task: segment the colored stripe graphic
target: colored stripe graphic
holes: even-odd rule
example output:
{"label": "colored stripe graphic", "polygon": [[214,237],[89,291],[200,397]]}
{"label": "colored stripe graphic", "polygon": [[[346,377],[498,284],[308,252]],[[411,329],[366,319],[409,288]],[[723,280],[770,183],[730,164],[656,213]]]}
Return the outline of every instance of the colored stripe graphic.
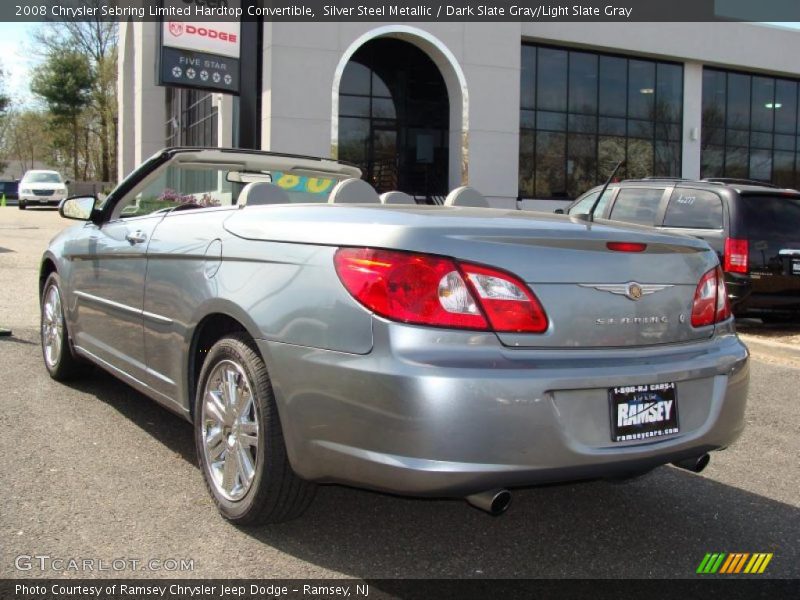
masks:
{"label": "colored stripe graphic", "polygon": [[696,573],[701,574],[760,574],[765,572],[767,566],[773,557],[773,553],[706,553],[703,559],[697,568]]}
{"label": "colored stripe graphic", "polygon": [[705,570],[707,564],[710,560],[711,555],[710,553],[706,553],[704,558],[701,562],[696,571],[698,574],[707,572]]}
{"label": "colored stripe graphic", "polygon": [[735,568],[735,573],[740,573],[747,559],[750,555],[749,553],[744,553],[741,558],[737,564]]}
{"label": "colored stripe graphic", "polygon": [[730,553],[720,569],[720,573],[729,573],[732,565],[738,562],[740,555],[735,553]]}
{"label": "colored stripe graphic", "polygon": [[764,572],[767,566],[773,557],[773,553],[758,553],[754,554],[744,571],[744,573],[753,574],[759,574]]}
{"label": "colored stripe graphic", "polygon": [[720,570],[720,573],[725,574],[732,574],[740,572],[746,560],[749,556],[749,553],[733,553],[730,554]]}
{"label": "colored stripe graphic", "polygon": [[713,574],[717,572],[726,556],[726,553],[707,553],[698,568],[696,572],[703,574]]}
{"label": "colored stripe graphic", "polygon": [[717,573],[723,561],[726,556],[726,553],[720,553],[715,563],[711,566],[710,573]]}

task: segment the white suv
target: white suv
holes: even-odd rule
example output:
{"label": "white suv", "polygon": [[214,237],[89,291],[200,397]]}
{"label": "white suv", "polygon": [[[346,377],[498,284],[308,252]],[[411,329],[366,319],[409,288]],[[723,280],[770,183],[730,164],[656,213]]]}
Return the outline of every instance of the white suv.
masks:
{"label": "white suv", "polygon": [[67,183],[57,171],[41,170],[28,170],[19,183],[18,204],[19,209],[23,210],[29,205],[57,205],[67,197]]}

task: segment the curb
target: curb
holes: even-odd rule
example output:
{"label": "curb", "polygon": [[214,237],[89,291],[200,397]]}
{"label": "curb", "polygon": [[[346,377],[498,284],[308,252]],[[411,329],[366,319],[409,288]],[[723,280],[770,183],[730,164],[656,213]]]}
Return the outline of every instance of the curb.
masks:
{"label": "curb", "polygon": [[761,339],[747,334],[739,334],[740,339],[750,348],[766,353],[784,356],[800,360],[800,349],[797,345]]}

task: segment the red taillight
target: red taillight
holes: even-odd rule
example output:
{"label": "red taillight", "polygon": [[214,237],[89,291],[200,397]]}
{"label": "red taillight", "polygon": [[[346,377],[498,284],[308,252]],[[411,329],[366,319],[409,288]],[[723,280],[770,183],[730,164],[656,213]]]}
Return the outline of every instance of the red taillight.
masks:
{"label": "red taillight", "polygon": [[722,270],[718,266],[703,275],[696,289],[692,308],[691,323],[693,327],[702,327],[726,320],[731,316],[731,312]]}
{"label": "red taillight", "polygon": [[461,268],[466,275],[493,329],[498,332],[513,332],[544,333],[548,327],[548,320],[544,310],[536,297],[523,282],[510,274],[486,267],[462,262]]}
{"label": "red taillight", "polygon": [[642,252],[647,249],[647,245],[643,243],[625,242],[608,242],[606,245],[609,250],[621,252]]}
{"label": "red taillight", "polygon": [[362,304],[379,315],[400,322],[451,328],[513,332],[540,333],[547,330],[547,318],[539,302],[524,283],[510,274],[486,267],[465,263],[458,263],[452,259],[424,254],[362,248],[341,248],[336,252],[334,260],[337,273],[347,290]]}
{"label": "red taillight", "polygon": [[724,249],[724,268],[725,272],[740,273],[748,273],[749,269],[749,244],[747,239],[742,239],[726,238]]}
{"label": "red taillight", "polygon": [[732,316],[732,310],[729,302],[728,295],[723,272],[721,267],[719,265],[716,269],[717,277],[717,301],[716,322],[724,321]]}

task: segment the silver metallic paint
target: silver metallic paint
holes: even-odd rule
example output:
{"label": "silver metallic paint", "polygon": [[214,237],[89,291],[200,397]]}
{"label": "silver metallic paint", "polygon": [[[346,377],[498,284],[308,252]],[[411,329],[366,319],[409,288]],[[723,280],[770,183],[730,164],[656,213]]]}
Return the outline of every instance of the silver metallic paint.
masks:
{"label": "silver metallic paint", "polygon": [[[238,321],[255,340],[271,375],[291,465],[304,478],[418,495],[464,495],[492,488],[609,475],[663,464],[730,445],[741,432],[748,379],[748,353],[733,331],[732,321],[695,331],[678,317],[689,312],[695,285],[718,260],[705,242],[635,228],[586,223],[559,216],[486,209],[400,206],[292,205],[195,210],[75,226],[55,237],[45,254],[61,275],[66,319],[76,351],[163,404],[190,419],[189,353],[199,324],[209,315],[224,314]],[[345,291],[333,269],[333,254],[339,246],[368,246],[442,254],[506,269],[528,282],[548,312],[551,328],[543,335],[456,331],[393,323],[372,315]],[[610,440],[607,388],[618,385],[677,381],[681,433],[663,439],[613,444]],[[673,286],[636,302],[578,285],[635,282]],[[669,322],[626,327],[598,327],[598,317],[646,316],[666,314]],[[606,241],[647,242],[647,252],[633,254],[608,252]],[[131,244],[125,237],[132,231],[146,231],[147,243]]]}

